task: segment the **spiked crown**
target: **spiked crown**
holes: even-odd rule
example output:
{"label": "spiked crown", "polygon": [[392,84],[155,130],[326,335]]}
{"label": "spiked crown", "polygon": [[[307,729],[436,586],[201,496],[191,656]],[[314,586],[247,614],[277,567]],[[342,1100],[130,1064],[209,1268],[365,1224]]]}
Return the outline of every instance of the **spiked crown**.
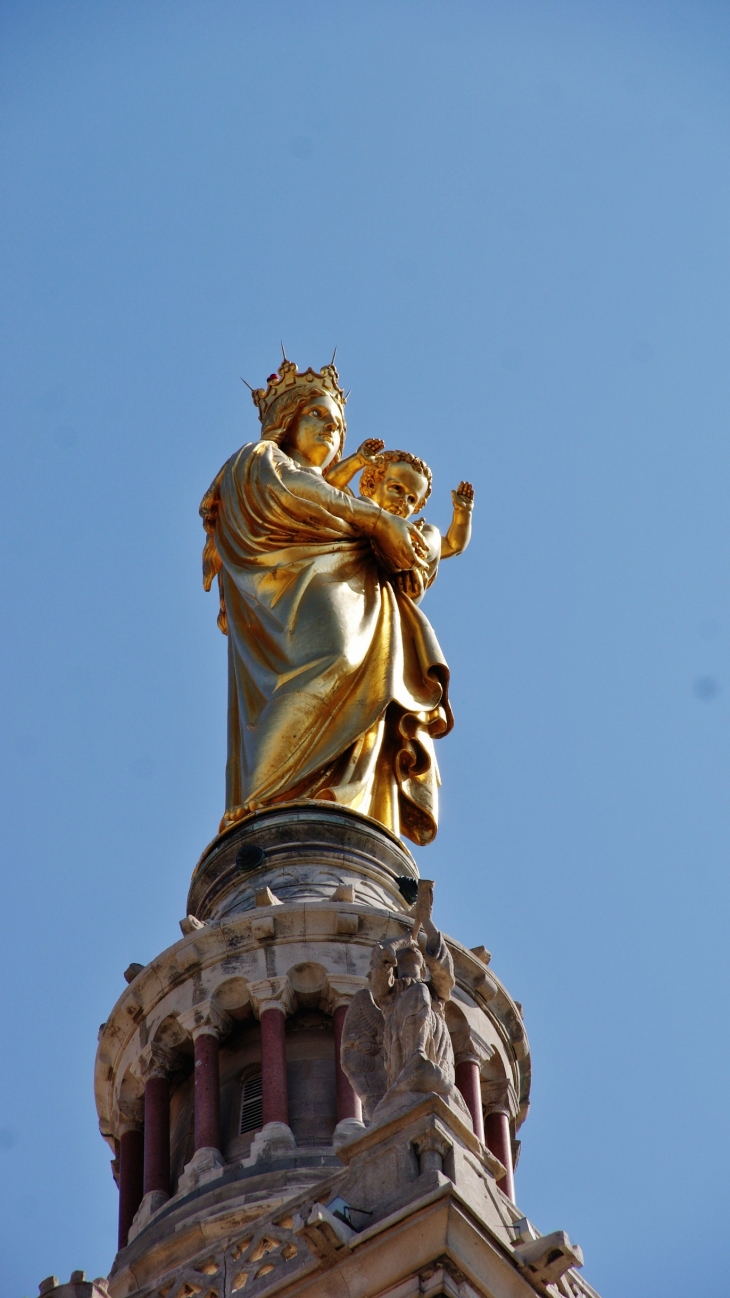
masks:
{"label": "spiked crown", "polygon": [[259,417],[264,430],[269,420],[269,414],[275,404],[282,396],[297,393],[304,397],[317,393],[327,394],[335,400],[344,414],[346,395],[339,385],[339,376],[333,360],[318,372],[310,368],[300,373],[296,363],[284,357],[279,367],[279,371],[269,376],[266,388],[252,389],[252,398],[259,411]]}

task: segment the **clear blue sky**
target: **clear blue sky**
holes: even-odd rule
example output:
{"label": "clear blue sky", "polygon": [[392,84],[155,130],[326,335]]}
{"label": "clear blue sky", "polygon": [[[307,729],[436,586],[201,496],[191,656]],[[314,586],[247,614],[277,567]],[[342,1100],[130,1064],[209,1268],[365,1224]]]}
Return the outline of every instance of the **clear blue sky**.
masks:
{"label": "clear blue sky", "polygon": [[199,498],[225,458],[258,429],[240,374],[256,385],[276,366],[280,337],[299,364],[323,364],[335,346],[349,402],[349,447],[375,434],[429,459],[436,479],[427,517],[446,528],[452,487],[464,476],[476,483],[475,541],[466,555],[445,565],[425,605],[452,667],[457,728],[442,745],[442,825],[436,845],[417,853],[422,872],[436,877],[438,920],[459,939],[492,949],[494,968],[524,1005],[534,1058],[534,1090],[517,1178],[519,1204],[543,1231],[565,1228],[586,1252],[586,1275],[607,1298],[677,1298],[727,1289],[728,1035],[729,650],[730,12],[726,4],[543,0],[300,2],[5,0],[0,17],[1,468],[5,499],[2,643],[3,963],[0,1155],[3,1298],[30,1298],[45,1274],[106,1273],[114,1255],[116,1195],[94,1113],[91,1077],[97,1029],[123,987],[122,971],[175,941],[191,870],[223,811],[225,645],[200,582]]}

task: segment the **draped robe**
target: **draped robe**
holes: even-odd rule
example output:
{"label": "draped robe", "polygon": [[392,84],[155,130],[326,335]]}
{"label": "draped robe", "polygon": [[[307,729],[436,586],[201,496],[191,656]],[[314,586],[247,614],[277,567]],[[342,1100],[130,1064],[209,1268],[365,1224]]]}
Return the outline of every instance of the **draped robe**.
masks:
{"label": "draped robe", "polygon": [[[412,600],[395,589],[368,536],[378,515],[372,504],[330,486],[318,469],[300,467],[271,440],[244,445],[224,466],[201,505],[221,578],[229,647],[228,753],[224,826],[263,806],[302,798],[332,801],[358,810],[422,845],[436,834],[438,773],[432,740],[450,730],[453,723],[448,701],[448,668],[428,620]],[[436,552],[432,542],[431,569],[435,573]]]}

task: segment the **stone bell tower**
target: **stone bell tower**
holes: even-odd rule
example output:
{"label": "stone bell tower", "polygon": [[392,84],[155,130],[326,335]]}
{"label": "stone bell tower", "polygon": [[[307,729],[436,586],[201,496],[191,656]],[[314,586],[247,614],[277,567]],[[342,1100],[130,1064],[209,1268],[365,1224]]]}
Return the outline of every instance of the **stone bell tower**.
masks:
{"label": "stone bell tower", "polygon": [[456,981],[444,1011],[465,1108],[461,1115],[438,1094],[423,1093],[388,1121],[364,1124],[361,1102],[340,1062],[343,1025],[352,996],[367,986],[373,948],[409,932],[418,882],[416,863],[399,839],[371,819],[350,810],[302,801],[255,813],[215,838],[193,872],[181,938],[146,966],[130,966],[126,988],[100,1031],[96,1070],[96,1098],[102,1134],[114,1153],[112,1168],[119,1192],[119,1249],[107,1280],[44,1281],[40,1291],[62,1298],[268,1298],[272,1296],[511,1298],[537,1293],[559,1298],[584,1298],[595,1293],[576,1273],[583,1256],[563,1232],[541,1235],[516,1204],[513,1169],[529,1101],[530,1053],[520,1009],[491,970],[489,952],[445,938]]}

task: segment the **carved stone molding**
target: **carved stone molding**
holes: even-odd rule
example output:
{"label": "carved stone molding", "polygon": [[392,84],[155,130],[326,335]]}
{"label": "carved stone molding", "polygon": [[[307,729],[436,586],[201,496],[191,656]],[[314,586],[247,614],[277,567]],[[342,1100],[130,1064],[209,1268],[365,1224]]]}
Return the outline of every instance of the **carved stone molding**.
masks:
{"label": "carved stone molding", "polygon": [[367,985],[367,978],[354,975],[328,975],[326,987],[322,997],[321,1006],[324,1011],[332,1015],[340,1006],[349,1006],[353,996],[360,990]]}
{"label": "carved stone molding", "polygon": [[144,1119],[144,1097],[133,1099],[124,1099],[119,1102],[118,1113],[118,1119],[114,1126],[116,1135],[118,1139],[128,1131],[142,1131]]}
{"label": "carved stone molding", "polygon": [[503,1112],[513,1119],[517,1116],[519,1106],[514,1088],[507,1079],[495,1081],[481,1081],[481,1091],[485,1114]]}
{"label": "carved stone molding", "polygon": [[184,1030],[191,1036],[194,1042],[199,1036],[206,1035],[215,1036],[220,1040],[230,1032],[232,1025],[232,1018],[212,999],[200,1003],[178,1016],[179,1021]]}
{"label": "carved stone molding", "polygon": [[151,1043],[142,1050],[136,1065],[136,1071],[141,1080],[145,1083],[152,1078],[159,1077],[167,1077],[178,1067],[178,1057],[174,1051],[156,1043]]}
{"label": "carved stone molding", "polygon": [[273,1008],[286,1015],[290,1015],[296,1009],[296,997],[288,977],[275,977],[258,980],[249,984],[249,990],[251,1001],[256,1017],[260,1019],[262,1014],[266,1011]]}
{"label": "carved stone molding", "polygon": [[453,1141],[445,1131],[434,1125],[410,1141],[419,1159],[421,1173],[427,1170],[442,1170],[443,1161],[448,1155],[453,1147]]}
{"label": "carved stone molding", "polygon": [[480,1037],[474,1030],[470,1029],[463,1035],[452,1032],[452,1041],[454,1048],[456,1065],[466,1062],[476,1063],[481,1069],[484,1064],[493,1057],[495,1052],[494,1048]]}

